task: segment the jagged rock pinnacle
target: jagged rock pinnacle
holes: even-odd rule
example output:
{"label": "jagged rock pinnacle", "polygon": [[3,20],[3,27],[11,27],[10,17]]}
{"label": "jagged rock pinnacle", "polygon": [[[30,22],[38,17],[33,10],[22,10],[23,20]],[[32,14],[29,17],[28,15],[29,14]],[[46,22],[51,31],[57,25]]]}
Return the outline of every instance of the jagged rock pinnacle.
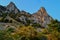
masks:
{"label": "jagged rock pinnacle", "polygon": [[46,9],[43,7],[42,6],[40,10],[42,13],[46,12]]}
{"label": "jagged rock pinnacle", "polygon": [[9,3],[14,5],[16,5],[12,2]]}
{"label": "jagged rock pinnacle", "polygon": [[45,8],[43,7],[41,7],[40,10],[39,10],[34,14],[33,15],[35,18],[36,23],[38,20],[38,24],[39,22],[42,26],[46,26],[46,23],[47,25],[50,21],[51,16],[50,18],[49,15],[47,13]]}
{"label": "jagged rock pinnacle", "polygon": [[13,2],[10,2],[8,6],[7,4],[7,8],[10,12],[14,11],[12,12],[17,13],[19,12],[19,10]]}

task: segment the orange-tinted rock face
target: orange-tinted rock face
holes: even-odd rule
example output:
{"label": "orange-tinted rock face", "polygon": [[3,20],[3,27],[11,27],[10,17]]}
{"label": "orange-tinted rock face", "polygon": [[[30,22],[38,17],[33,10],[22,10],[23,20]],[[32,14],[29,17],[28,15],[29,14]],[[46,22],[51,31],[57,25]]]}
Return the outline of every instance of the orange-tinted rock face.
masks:
{"label": "orange-tinted rock face", "polygon": [[37,13],[36,11],[36,13],[31,16],[33,16],[37,19],[38,23],[39,23],[39,21],[42,26],[46,26],[46,24],[48,24],[52,18],[48,15],[44,7],[41,7],[40,11],[39,9]]}

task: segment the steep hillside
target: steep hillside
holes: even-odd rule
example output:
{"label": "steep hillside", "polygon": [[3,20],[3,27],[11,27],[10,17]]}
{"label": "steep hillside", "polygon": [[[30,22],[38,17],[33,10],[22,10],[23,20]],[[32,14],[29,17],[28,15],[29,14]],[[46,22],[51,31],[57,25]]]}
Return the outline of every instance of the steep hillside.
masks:
{"label": "steep hillside", "polygon": [[[45,26],[51,22],[49,21],[53,18],[51,17],[47,14],[45,7],[44,9],[44,7],[40,7],[42,8],[35,13],[31,14],[27,12],[23,11],[20,11],[13,2],[11,2],[6,6],[1,6],[0,4],[0,18],[3,18],[1,19],[0,20],[2,21],[3,19],[3,23],[5,19],[7,16],[11,16],[10,17],[18,22],[23,23],[21,24],[28,25],[39,24],[43,27],[47,27]],[[9,18],[8,20],[10,20]]]}

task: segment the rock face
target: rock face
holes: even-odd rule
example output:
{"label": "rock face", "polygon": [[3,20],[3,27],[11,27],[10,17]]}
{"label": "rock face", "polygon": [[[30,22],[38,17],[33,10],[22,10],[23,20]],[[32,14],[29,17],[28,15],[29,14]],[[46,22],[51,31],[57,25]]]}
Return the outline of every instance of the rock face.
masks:
{"label": "rock face", "polygon": [[40,23],[43,27],[47,25],[49,23],[50,23],[51,18],[52,19],[47,13],[44,7],[40,7],[42,8],[39,10],[37,11],[39,12],[37,12],[32,15],[35,19],[34,18],[35,22]]}
{"label": "rock face", "polygon": [[8,7],[6,7],[9,12],[18,13],[19,11],[19,10],[12,1],[11,3],[10,1],[9,5],[6,6]]}
{"label": "rock face", "polygon": [[45,26],[51,22],[49,21],[53,18],[52,17],[48,15],[45,8],[44,7],[40,7],[42,8],[35,13],[31,14],[27,12],[23,11],[21,11],[17,8],[13,2],[10,2],[9,5],[8,5],[5,7],[0,5],[0,16],[2,12],[3,13],[9,13],[8,17],[9,15],[10,17],[13,16],[11,17],[19,22],[21,22],[21,21],[26,23],[27,25],[27,22],[32,21],[31,24],[33,23],[37,23],[41,24],[42,27],[47,27]]}
{"label": "rock face", "polygon": [[0,12],[7,13],[19,13],[20,11],[19,10],[13,2],[11,2],[5,7],[6,6],[1,6],[0,4]]}

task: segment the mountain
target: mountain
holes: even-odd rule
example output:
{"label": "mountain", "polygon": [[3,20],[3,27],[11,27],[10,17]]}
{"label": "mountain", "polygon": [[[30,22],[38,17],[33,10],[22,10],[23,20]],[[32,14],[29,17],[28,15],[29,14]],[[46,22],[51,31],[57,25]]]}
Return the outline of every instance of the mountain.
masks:
{"label": "mountain", "polygon": [[35,17],[35,21],[38,23],[39,23],[43,26],[45,26],[50,23],[50,20],[52,20],[52,17],[47,14],[49,13],[47,13],[45,8],[43,7],[41,7],[41,9],[37,11],[37,12],[32,15],[33,16]]}
{"label": "mountain", "polygon": [[0,5],[0,12],[7,13],[19,13],[20,11],[13,2],[11,2],[6,6],[4,6]]}
{"label": "mountain", "polygon": [[[46,27],[47,24],[49,24],[52,19],[52,17],[48,15],[48,13],[46,12],[46,9],[44,7],[41,7],[41,9],[39,10],[36,13],[31,14],[23,10],[23,11],[20,11],[13,2],[11,2],[7,6],[2,6],[0,5],[0,15],[2,17],[3,23],[5,20],[9,16],[8,20],[10,21],[10,19],[12,19],[13,22],[13,18],[16,21],[21,23],[25,25],[33,25],[33,24],[40,24],[42,27]],[[2,15],[1,15],[2,14]],[[11,18],[10,17],[11,17]],[[10,18],[10,19],[9,18]]]}
{"label": "mountain", "polygon": [[17,13],[20,12],[19,10],[13,2],[10,2],[8,6],[7,4],[7,8],[6,6],[7,10],[9,10],[9,12]]}

